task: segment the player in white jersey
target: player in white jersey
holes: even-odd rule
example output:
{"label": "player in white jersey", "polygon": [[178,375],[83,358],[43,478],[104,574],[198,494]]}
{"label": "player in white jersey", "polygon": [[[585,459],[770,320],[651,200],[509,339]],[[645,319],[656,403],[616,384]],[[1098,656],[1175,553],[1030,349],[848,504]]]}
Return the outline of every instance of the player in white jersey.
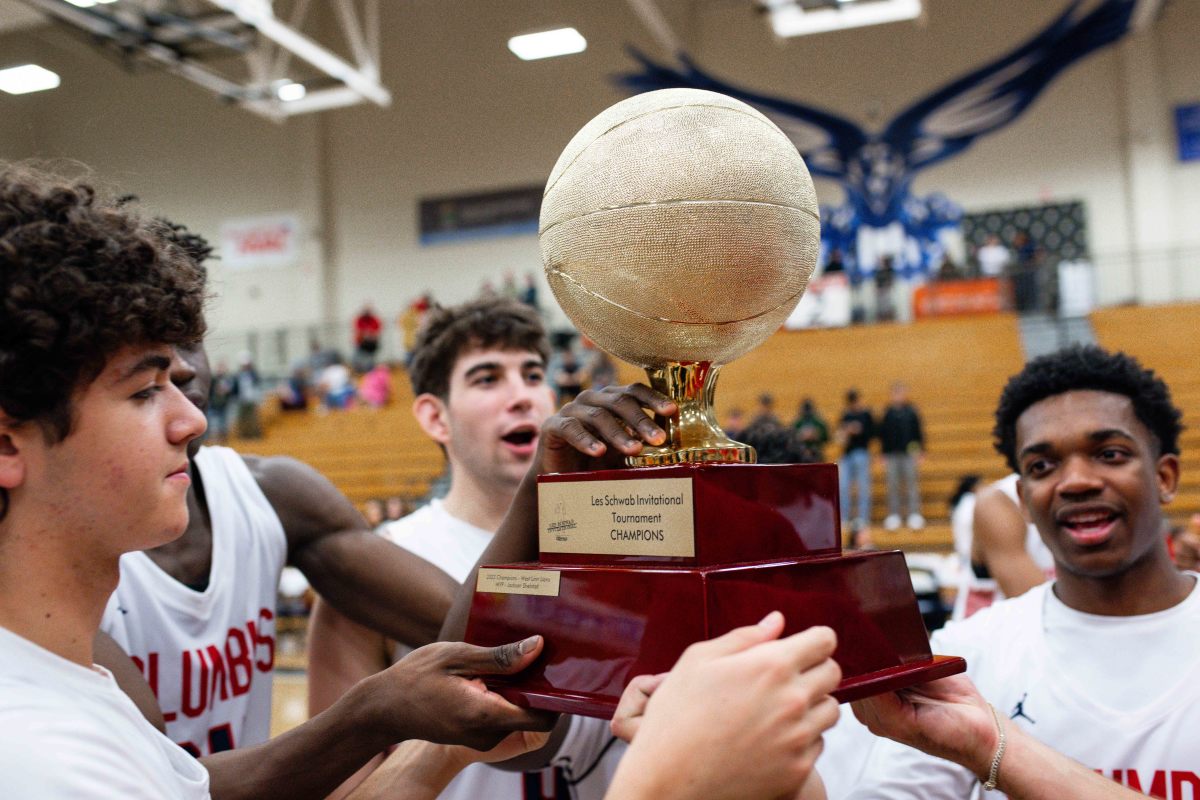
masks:
{"label": "player in white jersey", "polygon": [[971,500],[965,500],[952,519],[955,528],[956,546],[963,567],[952,619],[963,619],[1005,597],[1015,597],[1053,577],[1054,561],[1035,526],[1025,519],[1017,492],[1018,475],[1013,473],[983,489]]}
{"label": "player in white jersey", "polygon": [[[414,347],[410,371],[415,397],[414,414],[425,432],[444,449],[452,479],[447,496],[382,529],[382,535],[462,581],[472,568],[502,520],[536,450],[541,426],[553,411],[553,394],[544,377],[549,344],[535,312],[511,301],[489,300],[431,312]],[[602,797],[622,746],[600,721],[579,718],[555,737],[544,755],[527,761],[532,768],[554,763],[556,768],[523,774],[482,765],[468,767],[442,795],[451,800],[526,800]],[[394,651],[378,636],[318,603],[310,629],[309,691],[311,713],[319,712],[361,678],[381,669],[405,650]]]}
{"label": "player in white jersey", "polygon": [[169,379],[174,347],[195,343],[204,333],[202,276],[196,263],[126,205],[105,199],[92,186],[28,169],[0,166],[0,494],[0,796],[8,800],[54,800],[79,797],[182,798],[233,797],[321,797],[388,742],[416,738],[488,748],[513,730],[525,730],[548,722],[483,690],[471,676],[519,669],[537,656],[539,637],[492,650],[459,644],[430,644],[377,677],[363,682],[336,708],[276,741],[196,762],[151,725],[93,657],[99,619],[119,579],[122,554],[161,546],[180,536],[188,524],[188,445],[204,432],[204,415]]}
{"label": "player in white jersey", "polygon": [[[1200,739],[1193,720],[1200,712],[1200,643],[1192,633],[1200,620],[1200,594],[1195,573],[1180,573],[1171,562],[1162,534],[1163,506],[1172,500],[1178,486],[1180,414],[1163,382],[1128,356],[1087,347],[1070,349],[1031,361],[1006,387],[997,410],[997,447],[1020,477],[1018,489],[1024,505],[1056,562],[1056,580],[939,631],[931,642],[935,652],[965,656],[972,681],[1010,726],[1124,785],[1171,800],[1191,799],[1200,793]],[[976,796],[999,748],[999,729],[984,712],[955,729],[963,767],[891,742],[877,742],[853,798],[966,798]],[[884,708],[895,719],[927,723],[948,705],[918,691],[890,695],[862,706],[870,722],[872,709]],[[947,755],[925,739],[914,740],[939,755]],[[1004,754],[997,770],[1004,790]],[[874,719],[876,731],[896,730]]]}
{"label": "player in white jersey", "polygon": [[[276,591],[285,562],[299,566],[320,593],[348,613],[416,647],[434,639],[455,585],[444,573],[373,536],[353,505],[315,470],[293,459],[242,456],[227,448],[201,448],[198,439],[188,446],[192,485],[188,492],[189,524],[182,538],[151,550],[123,556],[121,581],[105,612],[100,628],[131,658],[157,698],[167,735],[197,757],[265,742],[269,738],[273,671]],[[204,412],[213,376],[202,346],[178,347],[170,379]],[[173,225],[174,238],[201,268],[210,249],[204,239]],[[103,652],[96,660],[123,678],[124,658],[113,647],[114,658]],[[157,721],[159,709],[147,713]]]}

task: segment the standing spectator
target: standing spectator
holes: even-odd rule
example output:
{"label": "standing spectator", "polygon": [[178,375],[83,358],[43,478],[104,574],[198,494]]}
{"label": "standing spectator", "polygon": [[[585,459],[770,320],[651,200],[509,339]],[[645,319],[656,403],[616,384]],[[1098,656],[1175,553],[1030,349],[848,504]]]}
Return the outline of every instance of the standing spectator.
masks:
{"label": "standing spectator", "polygon": [[517,286],[515,276],[511,270],[505,273],[500,291],[502,297],[516,301],[520,300],[520,291]]}
{"label": "standing spectator", "polygon": [[1015,234],[1013,244],[1016,255],[1016,267],[1014,271],[1014,290],[1016,307],[1019,312],[1036,312],[1042,308],[1041,293],[1039,289],[1039,252],[1028,233],[1023,230]]}
{"label": "standing spectator", "polygon": [[368,303],[363,308],[355,319],[354,324],[354,341],[355,345],[354,366],[357,372],[368,372],[374,365],[374,361],[379,348],[382,325],[372,306]]}
{"label": "standing spectator", "polygon": [[827,423],[815,408],[815,404],[812,398],[805,398],[802,402],[798,415],[793,424],[793,429],[798,443],[807,453],[806,461],[813,463],[819,463],[824,461],[824,448],[829,440],[829,433]]}
{"label": "standing spectator", "polygon": [[562,350],[558,367],[554,375],[554,382],[558,395],[558,401],[560,405],[564,404],[573,400],[583,391],[583,370],[573,350],[568,347]]}
{"label": "standing spectator", "polygon": [[519,301],[540,313],[540,308],[538,290],[536,279],[532,272],[527,272],[525,278],[526,284],[519,297]]}
{"label": "standing spectator", "polygon": [[896,273],[891,256],[883,256],[875,275],[876,305],[876,321],[892,321],[896,319],[895,285],[896,279]]}
{"label": "standing spectator", "polygon": [[263,436],[258,411],[258,405],[261,398],[261,381],[253,363],[250,353],[246,352],[239,359],[239,369],[233,379],[231,396],[235,403],[236,415],[236,428],[238,437],[244,439],[258,439]]}
{"label": "standing spectator", "polygon": [[392,390],[392,382],[390,369],[384,364],[377,364],[361,378],[359,389],[359,395],[367,406],[377,409],[384,407],[390,402]]}
{"label": "standing spectator", "polygon": [[924,442],[920,416],[910,401],[908,388],[903,382],[896,382],[891,386],[890,400],[881,422],[879,432],[881,447],[886,466],[888,501],[888,513],[883,526],[891,532],[901,526],[901,497],[903,491],[908,512],[906,521],[908,529],[919,530],[925,526],[925,520],[921,513],[918,479],[918,465],[923,456]]}
{"label": "standing spectator", "polygon": [[[852,389],[846,393],[846,405],[839,422],[836,436],[843,447],[843,454],[839,464],[841,513],[843,521],[849,519],[851,531],[856,534],[870,525],[871,487],[869,445],[875,434],[874,420],[868,407],[862,403],[859,391]],[[851,502],[852,490],[856,495],[855,513],[851,517]]]}
{"label": "standing spectator", "polygon": [[223,362],[219,362],[211,384],[206,414],[208,425],[208,433],[207,438],[210,443],[221,444],[225,443],[228,437],[229,427],[229,407],[234,391],[234,379],[229,373],[227,365]]}
{"label": "standing spectator", "polygon": [[989,234],[986,238],[983,246],[978,249],[977,256],[981,277],[999,277],[1003,276],[1012,260],[1011,253],[1000,241],[999,237],[994,234]]}

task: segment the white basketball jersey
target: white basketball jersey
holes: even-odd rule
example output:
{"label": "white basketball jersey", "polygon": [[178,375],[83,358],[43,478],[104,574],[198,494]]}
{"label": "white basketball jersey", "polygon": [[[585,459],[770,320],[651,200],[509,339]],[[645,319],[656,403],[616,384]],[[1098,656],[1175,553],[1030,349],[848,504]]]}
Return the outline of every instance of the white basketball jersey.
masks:
{"label": "white basketball jersey", "polygon": [[209,584],[203,593],[195,591],[166,574],[143,552],[128,553],[120,559],[120,581],[106,608],[101,627],[132,656],[158,698],[170,738],[197,756],[265,742],[270,736],[271,695],[275,647],[275,610],[277,585],[288,551],[282,525],[240,455],[225,447],[203,447],[194,462],[202,480],[212,521],[212,564]]}
{"label": "white basketball jersey", "polygon": [[[1196,800],[1200,795],[1200,736],[1195,722],[1200,714],[1200,639],[1193,634],[1200,624],[1200,590],[1194,589],[1186,600],[1165,611],[1133,617],[1102,617],[1071,610],[1054,596],[1051,584],[1042,584],[1019,597],[996,604],[968,620],[951,624],[933,635],[932,651],[965,657],[969,675],[981,693],[1003,715],[1045,744],[1125,786],[1168,800]],[[854,800],[959,800],[980,796],[979,779],[966,769],[887,740],[876,741],[860,784],[847,795]]]}
{"label": "white basketball jersey", "polygon": [[[973,536],[973,514],[975,505],[973,501],[960,503],[960,509],[956,509],[952,523],[954,527],[955,549],[959,553],[962,565],[961,579],[952,616],[954,620],[964,619],[996,602],[1006,598],[994,579],[977,577],[972,568],[970,558]],[[1027,524],[1025,543],[1025,549],[1034,563],[1049,579],[1054,577],[1055,565],[1052,554],[1044,543],[1034,524]],[[1019,476],[1013,473],[993,484],[999,489],[1024,513],[1016,488]]]}

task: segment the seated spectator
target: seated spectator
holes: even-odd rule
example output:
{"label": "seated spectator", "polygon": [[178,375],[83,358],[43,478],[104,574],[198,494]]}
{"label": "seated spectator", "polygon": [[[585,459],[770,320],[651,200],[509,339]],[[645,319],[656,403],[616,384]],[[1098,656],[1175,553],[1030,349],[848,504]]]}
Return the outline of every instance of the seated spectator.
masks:
{"label": "seated spectator", "polygon": [[366,501],[363,506],[363,514],[365,519],[372,529],[376,528],[385,521],[385,509],[384,502],[377,498],[373,498]]}
{"label": "seated spectator", "polygon": [[593,389],[601,389],[616,382],[616,366],[609,354],[597,346],[590,339],[583,337],[582,343],[587,355],[587,363],[585,367],[585,381],[588,388]]}
{"label": "seated spectator", "polygon": [[405,498],[398,496],[391,496],[386,499],[385,504],[385,522],[395,521],[400,519],[407,515],[412,510],[410,504]]}
{"label": "seated spectator", "polygon": [[945,254],[936,272],[935,279],[939,281],[952,281],[960,279],[962,275],[959,269],[949,255]]}
{"label": "seated spectator", "polygon": [[323,407],[327,410],[332,409],[345,409],[352,406],[355,395],[355,391],[350,370],[343,362],[341,356],[335,354],[334,361],[322,371],[318,379],[317,388],[322,400]]}
{"label": "seated spectator", "polygon": [[814,401],[810,398],[805,398],[802,402],[798,415],[792,426],[799,444],[806,452],[806,461],[812,463],[819,463],[824,461],[824,448],[829,440],[829,430],[826,422],[816,409]]}
{"label": "seated spectator", "polygon": [[280,399],[280,406],[282,411],[301,411],[306,410],[308,405],[309,385],[307,368],[298,365],[292,372],[288,379],[281,384],[277,392]]}
{"label": "seated spectator", "polygon": [[761,393],[758,399],[758,405],[755,416],[750,423],[751,426],[762,424],[767,424],[781,426],[781,422],[776,415],[774,409],[774,397],[769,393]]}
{"label": "seated spectator", "polygon": [[746,427],[745,412],[740,408],[735,406],[729,413],[723,428],[728,436],[734,439],[740,439]]}
{"label": "seated spectator", "polygon": [[554,382],[558,395],[558,401],[560,405],[574,400],[583,390],[583,383],[584,379],[583,370],[572,349],[567,348],[561,351],[561,359],[557,369],[554,374]]}
{"label": "seated spectator", "polygon": [[359,396],[369,407],[378,409],[384,407],[390,402],[392,391],[392,381],[390,369],[384,364],[377,364],[361,378],[359,389]]}

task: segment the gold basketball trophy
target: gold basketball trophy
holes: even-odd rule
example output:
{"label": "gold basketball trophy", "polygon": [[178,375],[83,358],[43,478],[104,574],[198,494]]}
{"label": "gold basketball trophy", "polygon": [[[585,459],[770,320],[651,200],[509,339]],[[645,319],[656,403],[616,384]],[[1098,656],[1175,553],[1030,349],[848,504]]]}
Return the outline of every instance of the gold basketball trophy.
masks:
{"label": "gold basketball trophy", "polygon": [[515,702],[561,711],[610,717],[624,685],[635,675],[668,670],[688,644],[761,619],[769,610],[782,610],[792,631],[823,623],[839,633],[838,660],[845,676],[836,695],[844,701],[961,672],[963,660],[931,655],[902,553],[898,551],[841,555],[836,466],[830,465],[756,465],[753,447],[731,440],[717,425],[713,403],[719,369],[774,334],[799,301],[815,265],[819,246],[819,217],[815,191],[806,166],[790,140],[766,117],[741,101],[703,90],[675,89],[646,93],[615,104],[584,126],[563,151],[548,180],[541,212],[540,241],[548,281],[566,315],[599,347],[647,370],[651,386],[675,400],[680,413],[662,422],[668,441],[626,460],[633,469],[539,476],[539,562],[481,567],[466,640],[493,645],[532,633],[543,633],[547,644],[540,662],[521,676],[488,682]]}

